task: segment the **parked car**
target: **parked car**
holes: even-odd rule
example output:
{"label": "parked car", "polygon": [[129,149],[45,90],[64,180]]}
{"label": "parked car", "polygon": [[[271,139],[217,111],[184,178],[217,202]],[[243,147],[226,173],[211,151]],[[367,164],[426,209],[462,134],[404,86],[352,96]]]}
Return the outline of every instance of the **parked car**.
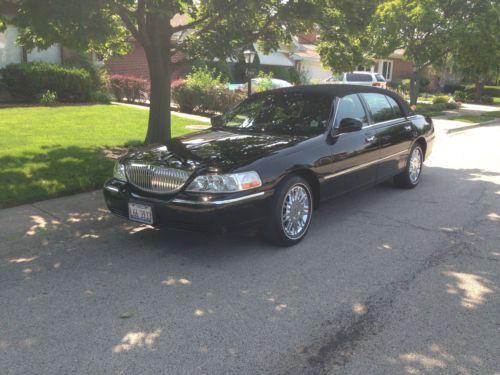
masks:
{"label": "parked car", "polygon": [[343,73],[340,75],[332,76],[326,79],[324,83],[345,84],[349,84],[369,86],[378,87],[385,89],[387,88],[387,81],[381,74],[372,72],[358,71],[348,73]]}
{"label": "parked car", "polygon": [[307,232],[315,209],[324,201],[360,187],[365,187],[393,177],[397,187],[414,188],[420,181],[424,159],[431,153],[434,139],[434,129],[431,119],[411,113],[405,101],[395,93],[377,88],[346,85],[314,85],[273,90],[253,95],[226,114],[213,118],[211,129],[173,139],[170,145],[153,146],[127,155],[116,163],[113,177],[103,185],[105,200],[110,211],[127,219],[156,226],[207,231],[260,228],[270,240],[279,245],[293,245],[303,239]]}
{"label": "parked car", "polygon": [[[270,89],[275,89],[289,87],[293,86],[292,84],[284,80],[272,78],[271,81],[271,85]],[[241,84],[228,84],[227,87],[232,90],[236,90],[247,91],[248,83],[243,83]],[[255,88],[265,79],[262,78],[253,78],[252,81],[252,92],[255,92]]]}

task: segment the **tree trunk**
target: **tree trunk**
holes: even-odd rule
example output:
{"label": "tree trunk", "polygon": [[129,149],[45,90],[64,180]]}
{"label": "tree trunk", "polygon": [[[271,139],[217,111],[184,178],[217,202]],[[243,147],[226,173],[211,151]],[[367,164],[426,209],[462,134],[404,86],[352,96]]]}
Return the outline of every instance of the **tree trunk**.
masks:
{"label": "tree trunk", "polygon": [[171,137],[171,111],[170,107],[171,95],[171,66],[170,55],[164,51],[161,47],[157,48],[152,47],[151,51],[146,51],[150,77],[150,107],[148,127],[145,144],[149,144],[158,143],[166,145],[170,143]]}
{"label": "tree trunk", "polygon": [[479,80],[478,79],[475,83],[475,92],[476,100],[479,101],[483,95],[484,86],[484,82],[482,82]]}
{"label": "tree trunk", "polygon": [[419,94],[420,84],[420,72],[418,71],[414,71],[411,78],[410,85],[410,106],[418,105],[417,104]]}

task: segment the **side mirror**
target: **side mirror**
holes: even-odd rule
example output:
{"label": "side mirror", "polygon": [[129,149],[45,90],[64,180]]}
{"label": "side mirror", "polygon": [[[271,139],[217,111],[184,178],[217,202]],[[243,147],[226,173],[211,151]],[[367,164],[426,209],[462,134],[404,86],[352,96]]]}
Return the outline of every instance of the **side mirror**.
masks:
{"label": "side mirror", "polygon": [[341,121],[338,128],[338,133],[346,133],[358,131],[362,129],[363,125],[363,123],[359,120],[352,118],[345,118],[341,120]]}
{"label": "side mirror", "polygon": [[212,128],[217,129],[221,128],[223,124],[222,117],[222,115],[218,115],[211,118],[211,122]]}

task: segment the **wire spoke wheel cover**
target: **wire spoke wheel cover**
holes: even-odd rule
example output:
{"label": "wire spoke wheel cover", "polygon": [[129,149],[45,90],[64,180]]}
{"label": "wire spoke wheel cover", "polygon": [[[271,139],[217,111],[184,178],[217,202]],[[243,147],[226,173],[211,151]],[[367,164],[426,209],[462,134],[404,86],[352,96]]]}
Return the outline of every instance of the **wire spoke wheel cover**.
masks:
{"label": "wire spoke wheel cover", "polygon": [[420,148],[416,147],[413,151],[410,158],[408,172],[411,183],[415,184],[418,182],[422,168],[422,152]]}
{"label": "wire spoke wheel cover", "polygon": [[305,233],[308,227],[310,221],[312,208],[310,191],[303,184],[296,184],[290,188],[285,196],[282,206],[281,217],[281,222],[284,233],[289,239],[294,240],[301,238]]}

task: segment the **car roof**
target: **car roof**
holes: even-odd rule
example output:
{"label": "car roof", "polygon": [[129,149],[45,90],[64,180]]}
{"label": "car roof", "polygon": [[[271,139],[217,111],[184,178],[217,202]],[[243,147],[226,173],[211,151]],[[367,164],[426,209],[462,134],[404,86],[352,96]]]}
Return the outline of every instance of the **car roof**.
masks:
{"label": "car roof", "polygon": [[407,102],[397,94],[395,92],[375,87],[369,86],[346,84],[320,84],[318,85],[310,85],[296,86],[276,89],[254,94],[255,95],[277,94],[284,93],[298,93],[308,95],[324,95],[332,97],[339,97],[341,98],[348,95],[360,93],[377,93],[386,95],[392,98],[399,104],[405,116],[409,116],[411,112]]}

